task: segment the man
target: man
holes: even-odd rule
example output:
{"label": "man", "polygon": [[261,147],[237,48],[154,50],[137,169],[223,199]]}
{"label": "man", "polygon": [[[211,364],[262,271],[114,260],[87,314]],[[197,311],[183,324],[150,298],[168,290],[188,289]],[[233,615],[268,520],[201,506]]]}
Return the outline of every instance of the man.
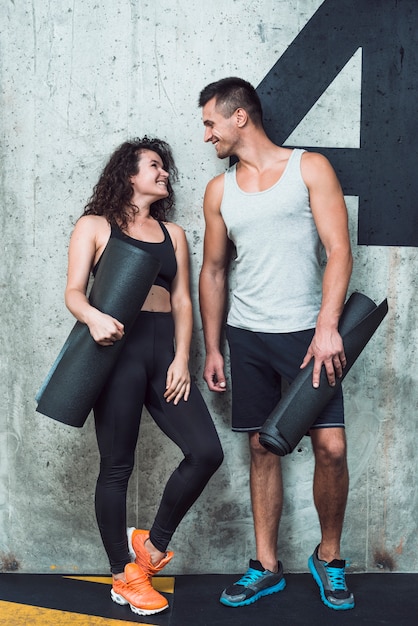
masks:
{"label": "man", "polygon": [[[256,557],[243,577],[221,594],[221,603],[230,606],[244,606],[285,587],[282,565],[277,556],[278,529],[282,507],[282,483],[279,457],[266,450],[259,442],[259,431],[280,397],[280,382],[282,377],[289,382],[314,358],[312,386],[319,387],[321,367],[325,367],[329,384],[334,386],[346,363],[343,344],[338,327],[352,269],[352,261],[344,197],[335,173],[326,158],[319,154],[276,146],[267,136],[263,127],[261,103],[253,87],[240,78],[226,78],[204,87],[199,98],[205,130],[204,140],[214,145],[218,158],[237,156],[238,163],[208,183],[203,201],[206,225],[203,263],[200,276],[200,302],[207,356],[203,375],[210,390],[221,393],[226,391],[224,363],[220,348],[227,294],[227,271],[232,241],[236,249],[235,268],[236,284],[233,289],[227,323],[227,336],[230,350],[233,393],[232,410],[232,430],[248,433],[251,460],[250,486],[256,545]],[[340,554],[340,541],[348,490],[348,478],[342,392],[338,391],[310,431],[315,458],[314,499],[321,527],[321,540],[309,560],[309,567],[320,589],[322,600],[328,607],[341,610],[353,608],[355,600],[345,584],[345,563]],[[327,256],[325,270],[321,272],[320,253],[321,243]]]}

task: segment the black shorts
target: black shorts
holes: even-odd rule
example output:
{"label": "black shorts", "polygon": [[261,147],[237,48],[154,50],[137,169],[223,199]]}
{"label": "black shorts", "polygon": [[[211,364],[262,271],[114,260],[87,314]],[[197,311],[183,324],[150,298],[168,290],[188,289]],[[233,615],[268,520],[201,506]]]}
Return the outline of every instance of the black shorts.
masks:
{"label": "black shorts", "polygon": [[[288,333],[263,333],[227,326],[227,337],[230,350],[232,389],[232,431],[256,431],[260,429],[280,399],[282,378],[290,384],[300,372],[301,364],[314,334],[314,329]],[[344,427],[344,416],[343,393],[340,385],[333,397],[311,428]]]}

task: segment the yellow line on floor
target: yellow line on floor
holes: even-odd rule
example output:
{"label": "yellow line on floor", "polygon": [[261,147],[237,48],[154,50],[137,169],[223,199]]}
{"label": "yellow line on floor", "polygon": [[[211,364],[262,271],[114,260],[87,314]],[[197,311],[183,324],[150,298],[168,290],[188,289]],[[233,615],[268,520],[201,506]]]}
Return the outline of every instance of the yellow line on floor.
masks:
{"label": "yellow line on floor", "polygon": [[151,626],[148,624],[140,624],[137,622],[129,622],[122,620],[118,620],[69,612],[30,606],[11,602],[0,601],[0,625],[3,626],[103,626],[127,626],[130,624],[136,624],[136,626]]}
{"label": "yellow line on floor", "polygon": [[63,578],[82,581],[102,584],[106,584],[111,585],[112,583],[112,579],[111,577],[89,576],[81,576],[65,575],[67,576],[63,576]]}
{"label": "yellow line on floor", "polygon": [[[160,592],[167,593],[174,593],[175,579],[174,577],[158,577],[160,576],[152,578],[152,584],[155,589]],[[112,585],[112,577],[86,576],[63,576],[66,578],[88,582]]]}

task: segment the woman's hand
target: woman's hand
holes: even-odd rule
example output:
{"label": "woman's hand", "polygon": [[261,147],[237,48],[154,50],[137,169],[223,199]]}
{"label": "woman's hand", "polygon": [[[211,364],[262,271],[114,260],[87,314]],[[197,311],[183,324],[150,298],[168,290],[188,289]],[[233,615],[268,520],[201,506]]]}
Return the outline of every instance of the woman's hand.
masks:
{"label": "woman's hand", "polygon": [[109,346],[114,344],[114,342],[120,340],[124,335],[124,325],[114,318],[101,312],[97,309],[92,308],[88,316],[88,320],[86,320],[91,335],[98,344],[104,346]]}
{"label": "woman's hand", "polygon": [[176,406],[182,398],[186,401],[188,400],[190,392],[191,381],[187,359],[176,356],[168,369],[166,381],[166,389],[164,396],[167,402],[173,401]]}

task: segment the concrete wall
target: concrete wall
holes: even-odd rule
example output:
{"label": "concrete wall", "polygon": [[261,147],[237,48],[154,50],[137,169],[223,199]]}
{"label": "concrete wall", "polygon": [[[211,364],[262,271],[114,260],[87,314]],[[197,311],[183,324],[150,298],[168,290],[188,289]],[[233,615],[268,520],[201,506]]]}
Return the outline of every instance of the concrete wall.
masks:
{"label": "concrete wall", "polygon": [[[171,142],[181,174],[175,219],[186,229],[191,249],[192,285],[196,311],[192,366],[200,387],[205,394],[224,445],[226,460],[175,535],[171,546],[177,553],[170,572],[240,572],[255,551],[248,488],[247,437],[229,432],[230,396],[210,397],[202,383],[203,345],[196,290],[202,252],[203,220],[201,206],[205,183],[226,167],[204,143],[200,114],[196,104],[199,90],[210,81],[229,75],[239,75],[258,85],[321,4],[321,0],[213,0],[205,5],[193,0],[93,0],[52,2],[3,0],[1,21],[1,214],[0,527],[0,567],[28,572],[107,573],[107,561],[96,527],[92,496],[99,463],[91,417],[82,430],[71,429],[35,412],[34,396],[74,322],[62,303],[66,276],[66,251],[70,233],[109,153],[127,137],[155,134]],[[355,571],[418,571],[417,410],[417,248],[357,246],[357,197],[347,197],[355,262],[350,290],[362,290],[378,302],[388,296],[390,313],[345,382],[351,488],[342,548]],[[288,140],[289,145],[359,146],[361,54],[360,50]],[[305,438],[291,456],[284,458],[286,498],[280,534],[281,556],[288,571],[303,571],[320,534],[310,491],[313,463],[309,440]],[[151,523],[165,480],[179,457],[176,447],[163,437],[145,412],[129,496],[129,524],[146,527]]]}

